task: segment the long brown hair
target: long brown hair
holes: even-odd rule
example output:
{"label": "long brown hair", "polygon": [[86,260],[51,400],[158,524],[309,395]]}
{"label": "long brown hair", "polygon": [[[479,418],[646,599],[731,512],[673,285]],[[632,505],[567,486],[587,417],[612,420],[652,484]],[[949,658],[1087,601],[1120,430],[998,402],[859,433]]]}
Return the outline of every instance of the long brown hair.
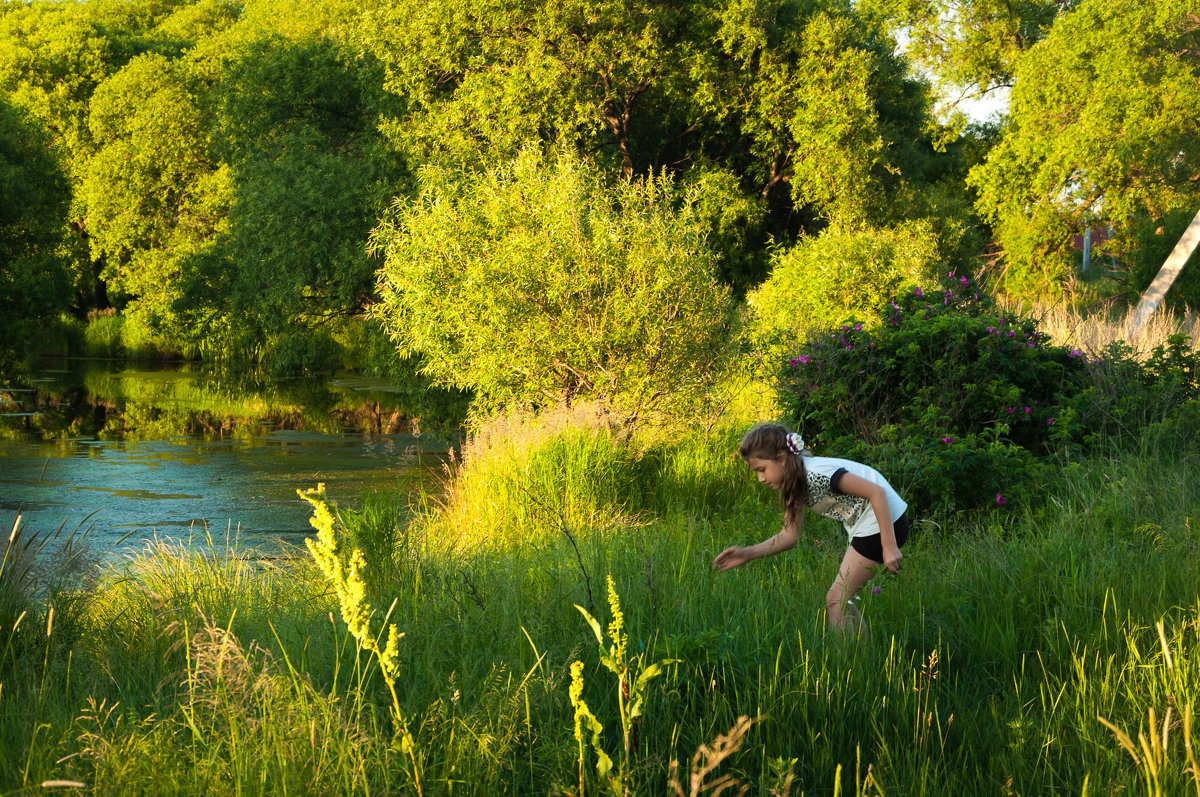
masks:
{"label": "long brown hair", "polygon": [[783,453],[783,479],[779,489],[785,524],[790,524],[797,520],[808,501],[808,484],[802,457],[793,452],[786,441],[790,431],[786,426],[776,423],[760,423],[746,432],[739,445],[739,453],[744,460],[751,458],[778,459]]}

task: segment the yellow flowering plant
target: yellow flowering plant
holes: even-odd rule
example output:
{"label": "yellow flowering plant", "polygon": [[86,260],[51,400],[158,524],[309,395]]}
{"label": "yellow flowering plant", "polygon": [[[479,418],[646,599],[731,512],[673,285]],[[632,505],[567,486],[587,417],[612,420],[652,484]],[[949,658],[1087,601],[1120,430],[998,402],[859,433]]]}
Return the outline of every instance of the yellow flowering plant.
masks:
{"label": "yellow flowering plant", "polygon": [[582,662],[572,663],[570,695],[575,712],[575,735],[580,751],[580,794],[583,795],[584,724],[592,731],[592,743],[597,755],[597,773],[613,794],[626,794],[630,775],[635,727],[644,710],[649,682],[663,673],[663,666],[676,661],[668,659],[645,665],[645,654],[628,656],[628,634],[625,628],[625,619],[611,573],[606,580],[611,619],[607,629],[608,643],[605,642],[605,631],[598,620],[583,607],[575,605],[592,630],[598,644],[600,663],[618,678],[618,710],[623,736],[623,756],[618,770],[614,775],[612,760],[600,746],[602,726],[583,700]]}
{"label": "yellow flowering plant", "polygon": [[395,600],[384,619],[387,635],[385,644],[381,649],[379,642],[382,633],[373,633],[370,620],[374,612],[366,596],[366,584],[362,574],[366,564],[362,550],[344,545],[336,531],[335,505],[326,497],[324,484],[320,483],[316,489],[296,491],[314,507],[310,523],[317,532],[316,538],[306,538],[305,543],[321,572],[332,585],[338,600],[341,614],[360,651],[366,650],[377,662],[392,699],[391,710],[401,751],[409,757],[417,793],[422,793],[414,742],[401,708],[395,686],[399,673],[399,639],[404,636],[395,625],[387,622],[395,605]]}

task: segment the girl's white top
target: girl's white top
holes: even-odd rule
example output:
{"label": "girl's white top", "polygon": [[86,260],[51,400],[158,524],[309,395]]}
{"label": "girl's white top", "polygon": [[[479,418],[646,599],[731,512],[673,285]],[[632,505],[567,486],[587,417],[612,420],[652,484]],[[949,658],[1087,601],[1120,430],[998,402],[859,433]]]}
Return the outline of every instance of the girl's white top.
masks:
{"label": "girl's white top", "polygon": [[893,523],[907,510],[907,505],[879,472],[867,465],[839,458],[805,456],[802,460],[806,471],[809,494],[808,506],[819,515],[842,522],[851,538],[870,536],[881,533],[877,519],[868,499],[835,491],[830,485],[838,471],[844,471],[878,485],[884,489]]}

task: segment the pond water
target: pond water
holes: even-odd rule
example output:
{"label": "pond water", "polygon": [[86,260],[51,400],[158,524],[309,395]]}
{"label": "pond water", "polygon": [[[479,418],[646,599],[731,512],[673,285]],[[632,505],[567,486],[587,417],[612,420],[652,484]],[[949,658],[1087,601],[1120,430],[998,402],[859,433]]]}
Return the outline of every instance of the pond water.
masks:
{"label": "pond water", "polygon": [[280,541],[298,543],[311,531],[309,506],[295,492],[325,482],[327,493],[343,507],[358,508],[372,493],[387,496],[429,480],[441,470],[454,435],[424,432],[398,390],[384,381],[347,376],[320,381],[225,378],[184,365],[130,366],[94,361],[73,361],[43,366],[23,378],[0,382],[0,527],[6,534],[19,513],[23,529],[42,534],[81,532],[93,551],[114,551],[156,536],[204,542],[206,529],[219,547],[236,538],[240,548],[269,554],[280,550]]}

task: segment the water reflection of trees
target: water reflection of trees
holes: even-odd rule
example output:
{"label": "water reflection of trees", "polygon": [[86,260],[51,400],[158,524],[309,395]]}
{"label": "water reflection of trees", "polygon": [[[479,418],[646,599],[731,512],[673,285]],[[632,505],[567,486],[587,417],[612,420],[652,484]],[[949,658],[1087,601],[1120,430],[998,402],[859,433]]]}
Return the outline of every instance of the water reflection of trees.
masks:
{"label": "water reflection of trees", "polygon": [[186,364],[134,370],[108,363],[85,363],[30,376],[6,379],[0,389],[0,436],[10,439],[90,437],[130,440],[183,436],[217,439],[253,437],[280,430],[325,433],[356,432],[367,436],[419,433],[422,425],[445,429],[462,414],[453,397],[443,397],[440,406],[427,395],[414,396],[414,389],[401,390],[380,382],[354,378],[273,380],[258,374],[234,374],[204,371]]}

